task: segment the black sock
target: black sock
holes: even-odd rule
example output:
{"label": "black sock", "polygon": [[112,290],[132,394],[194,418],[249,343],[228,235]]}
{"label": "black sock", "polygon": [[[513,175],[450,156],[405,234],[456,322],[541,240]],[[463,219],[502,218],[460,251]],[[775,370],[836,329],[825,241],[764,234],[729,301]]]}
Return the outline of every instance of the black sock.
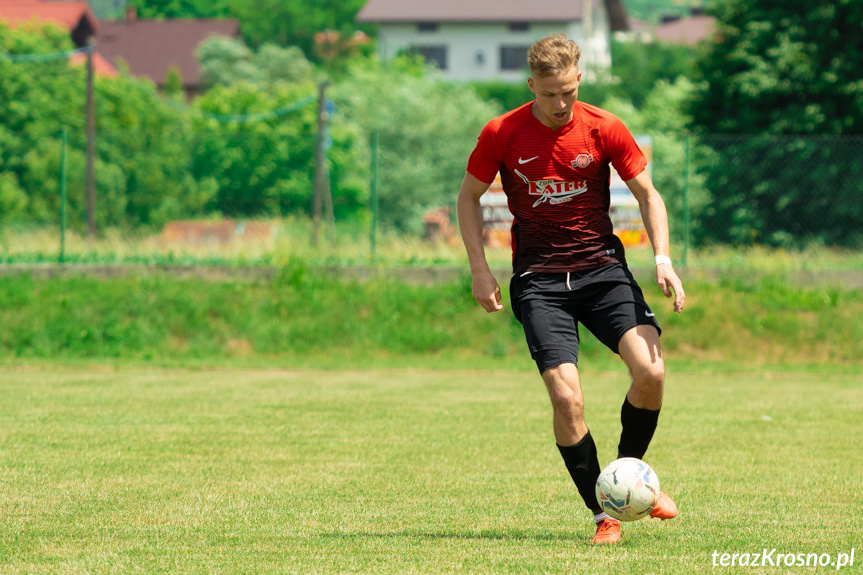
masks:
{"label": "black sock", "polygon": [[660,410],[651,410],[634,407],[626,397],[621,410],[621,417],[622,429],[618,451],[618,458],[625,457],[631,457],[642,459],[645,454],[656,429]]}
{"label": "black sock", "polygon": [[558,445],[559,450],[564,460],[566,466],[576,486],[586,505],[595,515],[601,513],[601,509],[596,500],[595,487],[600,471],[596,446],[589,431],[586,436],[575,445],[565,447]]}

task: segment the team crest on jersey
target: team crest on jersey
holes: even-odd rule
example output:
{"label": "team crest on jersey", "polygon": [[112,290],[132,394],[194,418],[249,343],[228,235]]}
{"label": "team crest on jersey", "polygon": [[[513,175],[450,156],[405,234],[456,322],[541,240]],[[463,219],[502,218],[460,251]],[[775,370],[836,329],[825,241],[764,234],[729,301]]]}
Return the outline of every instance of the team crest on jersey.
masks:
{"label": "team crest on jersey", "polygon": [[586,168],[593,160],[592,154],[579,154],[576,159],[571,162],[572,168]]}

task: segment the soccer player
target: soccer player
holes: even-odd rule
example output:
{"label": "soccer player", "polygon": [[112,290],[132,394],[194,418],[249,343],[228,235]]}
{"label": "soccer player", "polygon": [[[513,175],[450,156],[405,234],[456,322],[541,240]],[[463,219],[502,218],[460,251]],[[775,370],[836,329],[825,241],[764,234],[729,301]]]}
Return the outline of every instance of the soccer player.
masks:
{"label": "soccer player", "polygon": [[[682,312],[686,295],[669,257],[668,221],[665,205],[645,170],[647,162],[627,128],[614,114],[577,100],[581,73],[578,68],[580,48],[562,33],[538,40],[528,51],[529,87],[537,99],[487,123],[470,158],[458,198],[458,218],[471,269],[473,297],[488,313],[502,310],[500,286],[491,272],[483,250],[481,197],[499,172],[514,220],[512,227],[513,275],[510,282],[512,311],[523,326],[528,347],[547,388],[552,403],[554,436],[566,467],[597,525],[593,543],[616,543],[621,537],[620,523],[602,512],[595,497],[595,484],[600,471],[596,447],[584,418],[583,400],[578,369],[579,323],[591,331],[600,341],[623,359],[633,380],[621,408],[622,429],[617,456],[642,459],[654,434],[662,402],[665,371],[660,343],[660,326],[627,266],[621,241],[614,235],[609,213],[611,163],[639,203],[641,215],[655,254],[656,280],[666,297],[674,297],[673,311]],[[664,520],[677,516],[676,504],[663,492],[650,515]]]}

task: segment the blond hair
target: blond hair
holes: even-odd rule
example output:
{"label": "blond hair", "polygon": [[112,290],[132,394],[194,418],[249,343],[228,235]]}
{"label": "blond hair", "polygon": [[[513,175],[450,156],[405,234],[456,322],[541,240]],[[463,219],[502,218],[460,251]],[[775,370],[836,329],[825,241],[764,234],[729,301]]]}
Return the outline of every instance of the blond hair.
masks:
{"label": "blond hair", "polygon": [[581,55],[581,51],[576,42],[567,38],[564,32],[541,38],[528,49],[528,62],[532,76],[550,76],[566,72],[577,66]]}

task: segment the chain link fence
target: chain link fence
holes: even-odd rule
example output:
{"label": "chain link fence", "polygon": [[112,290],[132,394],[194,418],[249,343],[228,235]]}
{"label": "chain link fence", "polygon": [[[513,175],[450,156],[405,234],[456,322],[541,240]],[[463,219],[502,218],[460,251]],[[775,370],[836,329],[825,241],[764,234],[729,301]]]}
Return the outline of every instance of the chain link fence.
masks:
{"label": "chain link fence", "polygon": [[[192,264],[235,260],[269,262],[287,258],[311,243],[339,245],[357,261],[372,254],[380,233],[411,240],[405,245],[419,245],[420,238],[431,237],[459,253],[454,202],[473,141],[439,143],[419,150],[417,142],[343,134],[328,141],[326,177],[332,194],[325,197],[321,221],[316,227],[311,221],[316,172],[314,114],[291,131],[256,130],[240,126],[196,132],[99,131],[95,164],[95,216],[98,237],[87,241],[86,135],[70,132],[64,146],[60,132],[40,141],[40,145],[17,157],[0,155],[0,260],[7,262],[48,261],[170,261],[178,257]],[[672,242],[690,253],[713,246],[764,246],[791,249],[819,246],[863,250],[863,137],[653,134],[653,179],[669,207]],[[6,139],[25,139],[23,134],[6,133]]]}
{"label": "chain link fence", "polygon": [[752,245],[757,244],[787,248],[798,248],[813,244],[858,249],[863,248],[863,137],[797,136],[760,136],[754,137],[707,135],[691,138],[693,151],[692,170],[701,177],[706,192],[701,194],[692,210],[691,238],[696,246],[710,244]]}

